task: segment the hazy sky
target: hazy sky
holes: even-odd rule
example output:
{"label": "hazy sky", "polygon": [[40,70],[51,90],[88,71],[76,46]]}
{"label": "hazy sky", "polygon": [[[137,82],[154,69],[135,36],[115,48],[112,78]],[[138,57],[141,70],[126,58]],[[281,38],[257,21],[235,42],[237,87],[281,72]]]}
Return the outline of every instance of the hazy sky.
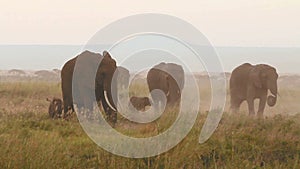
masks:
{"label": "hazy sky", "polygon": [[191,1],[157,0],[145,1],[140,0],[122,1],[111,0],[107,1],[95,0],[50,0],[1,0],[0,13],[0,19],[1,25],[0,30],[0,44],[85,44],[93,34],[106,25],[120,18],[141,13],[162,13],[172,15],[183,19],[196,26],[215,46],[263,46],[288,47],[300,47],[300,0],[217,0],[201,1],[197,0]]}
{"label": "hazy sky", "polygon": [[[144,13],[160,13],[175,16],[184,20],[192,24],[202,32],[214,46],[232,46],[233,48],[217,48],[217,51],[223,64],[225,71],[230,71],[238,65],[245,62],[255,63],[265,63],[273,65],[277,67],[279,72],[283,72],[300,73],[299,61],[300,51],[300,0],[197,0],[192,1],[158,0],[145,1],[139,0],[124,1],[108,0],[103,1],[99,0],[25,0],[0,0],[0,60],[0,70],[16,68],[25,69],[44,69],[61,68],[65,62],[80,53],[81,47],[77,45],[83,45],[99,30],[110,23],[127,16]],[[254,47],[256,48],[234,48],[240,46],[245,47]],[[276,47],[278,48],[258,48],[256,47]]]}

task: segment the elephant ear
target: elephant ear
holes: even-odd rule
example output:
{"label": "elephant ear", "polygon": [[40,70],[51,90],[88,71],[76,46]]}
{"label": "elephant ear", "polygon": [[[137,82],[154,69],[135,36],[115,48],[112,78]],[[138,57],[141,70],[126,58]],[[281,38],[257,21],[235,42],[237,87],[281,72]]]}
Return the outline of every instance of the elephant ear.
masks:
{"label": "elephant ear", "polygon": [[250,78],[253,83],[255,87],[260,88],[262,88],[261,72],[261,69],[258,67],[253,68],[250,72]]}
{"label": "elephant ear", "polygon": [[103,56],[106,57],[111,58],[111,56],[108,51],[103,51]]}

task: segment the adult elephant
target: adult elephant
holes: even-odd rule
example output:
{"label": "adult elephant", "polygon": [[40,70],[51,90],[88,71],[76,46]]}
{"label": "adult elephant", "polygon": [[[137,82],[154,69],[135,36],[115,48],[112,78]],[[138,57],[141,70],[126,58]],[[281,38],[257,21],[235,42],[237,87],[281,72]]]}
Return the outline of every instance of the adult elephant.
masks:
{"label": "adult elephant", "polygon": [[[242,102],[246,100],[248,104],[249,114],[254,115],[255,114],[254,105],[254,99],[260,99],[259,105],[258,112],[257,111],[258,116],[262,116],[263,114],[266,103],[267,102],[269,106],[273,106],[276,104],[277,96],[277,83],[278,75],[275,68],[271,66],[264,64],[253,65],[246,63],[241,65],[234,69],[231,75],[230,82],[231,107],[231,108],[235,113],[239,108]],[[267,97],[269,89],[272,95]]]}
{"label": "adult elephant", "polygon": [[[168,107],[173,106],[180,103],[181,95],[182,90],[184,86],[184,71],[182,67],[182,66],[172,63],[165,63],[163,62],[159,64],[150,69],[147,75],[147,81],[149,89],[150,92],[155,89],[159,89],[160,90],[165,94],[166,98],[166,106]],[[157,108],[159,104],[163,100],[161,95],[155,92],[152,92],[151,94],[153,101],[155,107]]]}
{"label": "adult elephant", "polygon": [[78,109],[83,107],[92,110],[94,101],[96,101],[92,99],[95,97],[97,102],[101,101],[103,108],[111,122],[116,123],[117,117],[117,110],[115,105],[113,101],[117,94],[117,86],[116,82],[112,83],[115,71],[117,67],[115,61],[108,52],[104,51],[103,56],[99,54],[88,51],[83,52],[74,58],[65,63],[62,69],[61,73],[62,91],[64,106],[64,114],[66,115],[70,109],[74,113],[73,100],[76,105],[77,103]]}
{"label": "adult elephant", "polygon": [[124,67],[120,66],[117,67],[118,74],[117,79],[118,85],[118,89],[123,90],[127,89],[129,85],[129,83],[130,75],[129,70]]}

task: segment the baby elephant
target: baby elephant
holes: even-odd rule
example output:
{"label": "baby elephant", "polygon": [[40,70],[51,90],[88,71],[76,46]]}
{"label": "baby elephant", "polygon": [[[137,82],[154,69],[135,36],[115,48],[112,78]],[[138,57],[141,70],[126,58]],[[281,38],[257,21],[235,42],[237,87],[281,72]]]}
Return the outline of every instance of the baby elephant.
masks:
{"label": "baby elephant", "polygon": [[63,101],[61,99],[57,98],[56,99],[55,97],[51,99],[47,98],[47,101],[51,102],[50,103],[48,110],[49,115],[52,119],[53,118],[59,117],[59,119],[62,115],[62,109]]}
{"label": "baby elephant", "polygon": [[147,97],[138,97],[134,96],[130,98],[130,102],[133,106],[135,108],[139,111],[145,111],[146,106],[151,106],[150,99]]}

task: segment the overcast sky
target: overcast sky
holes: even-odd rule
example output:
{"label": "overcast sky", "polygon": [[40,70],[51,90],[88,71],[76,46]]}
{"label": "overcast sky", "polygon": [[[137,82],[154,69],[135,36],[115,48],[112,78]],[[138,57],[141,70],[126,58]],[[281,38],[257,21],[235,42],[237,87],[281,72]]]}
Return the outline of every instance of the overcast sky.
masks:
{"label": "overcast sky", "polygon": [[0,11],[0,19],[1,25],[0,30],[0,44],[85,44],[93,34],[106,25],[118,19],[135,14],[151,12],[152,13],[160,13],[172,15],[185,20],[198,28],[211,42],[214,46],[230,46],[295,47],[300,47],[300,0],[217,0],[201,1],[197,0],[191,1],[157,0],[145,1],[140,0],[122,1],[111,0],[107,1],[95,0],[50,0],[1,0]]}

